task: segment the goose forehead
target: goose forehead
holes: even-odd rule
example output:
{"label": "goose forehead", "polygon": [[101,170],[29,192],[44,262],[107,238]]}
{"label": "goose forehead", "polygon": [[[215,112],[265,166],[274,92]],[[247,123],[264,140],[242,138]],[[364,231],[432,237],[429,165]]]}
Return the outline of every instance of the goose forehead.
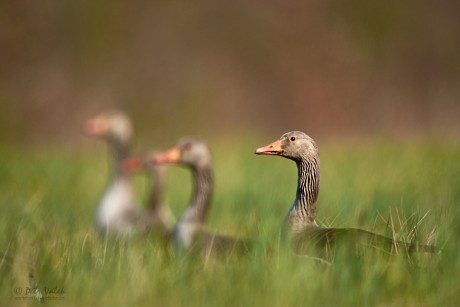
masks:
{"label": "goose forehead", "polygon": [[279,138],[282,139],[287,138],[293,136],[294,136],[298,138],[312,139],[305,133],[300,131],[292,131],[284,134]]}

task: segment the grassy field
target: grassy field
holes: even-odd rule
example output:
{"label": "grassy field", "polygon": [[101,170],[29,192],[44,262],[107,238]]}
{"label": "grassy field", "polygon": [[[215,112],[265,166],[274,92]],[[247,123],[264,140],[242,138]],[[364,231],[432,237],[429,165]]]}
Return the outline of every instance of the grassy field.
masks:
{"label": "grassy field", "polygon": [[[436,243],[443,251],[437,255],[408,261],[403,257],[385,258],[341,259],[339,254],[332,266],[324,266],[279,250],[279,231],[282,221],[294,198],[297,171],[293,162],[276,157],[260,157],[253,154],[255,148],[272,140],[236,146],[225,144],[213,146],[216,184],[213,204],[208,220],[209,228],[223,233],[256,239],[258,247],[246,257],[234,255],[190,261],[178,258],[153,237],[125,241],[113,239],[102,240],[96,236],[93,227],[93,213],[106,183],[108,170],[105,152],[99,147],[90,151],[78,152],[58,148],[25,152],[9,148],[0,148],[0,248],[13,259],[0,259],[0,289],[1,305],[39,304],[36,300],[18,300],[30,286],[28,278],[29,266],[34,268],[35,279],[45,297],[45,305],[84,305],[125,306],[129,304],[163,306],[368,306],[376,305],[395,306],[457,305],[460,300],[460,258],[458,254],[458,237],[460,233],[460,145],[447,142],[371,143],[348,145],[319,144],[321,153],[321,191],[318,203],[318,217],[321,224],[337,227],[357,227],[404,239],[410,236],[415,227],[418,241]],[[179,167],[169,167],[167,199],[177,217],[188,200],[191,188],[189,171]],[[140,203],[146,198],[147,180],[143,175],[135,177]],[[62,293],[45,294],[51,288]],[[62,300],[49,300],[50,295]]]}

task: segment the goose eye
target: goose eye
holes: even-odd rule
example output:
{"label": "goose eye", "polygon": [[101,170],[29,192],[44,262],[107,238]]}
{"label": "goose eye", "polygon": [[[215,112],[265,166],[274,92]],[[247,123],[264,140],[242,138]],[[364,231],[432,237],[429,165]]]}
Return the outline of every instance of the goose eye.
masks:
{"label": "goose eye", "polygon": [[296,139],[293,135],[291,138],[290,136],[290,141],[295,141]]}

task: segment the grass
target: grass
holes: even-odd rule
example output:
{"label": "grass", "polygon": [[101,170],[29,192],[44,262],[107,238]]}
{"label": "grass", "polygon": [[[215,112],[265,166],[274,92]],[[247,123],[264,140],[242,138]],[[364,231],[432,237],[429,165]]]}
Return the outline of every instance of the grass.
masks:
{"label": "grass", "polygon": [[[421,242],[434,242],[443,249],[439,255],[409,262],[404,258],[365,257],[361,259],[337,258],[333,265],[327,267],[279,249],[279,230],[283,219],[294,198],[296,172],[294,162],[275,157],[261,157],[253,155],[254,144],[235,146],[224,144],[214,148],[216,186],[213,205],[208,220],[209,228],[224,233],[257,239],[257,247],[247,258],[234,255],[189,261],[175,257],[171,250],[153,238],[138,238],[128,241],[114,239],[102,240],[96,236],[92,223],[94,209],[105,186],[107,171],[106,155],[99,151],[76,152],[60,149],[26,152],[4,147],[0,150],[0,249],[13,259],[0,261],[0,296],[4,305],[39,304],[36,300],[22,301],[16,299],[18,288],[24,291],[29,285],[28,276],[29,266],[33,266],[36,281],[43,293],[48,289],[62,289],[61,301],[45,300],[45,304],[60,305],[97,305],[224,306],[391,305],[395,306],[454,305],[460,300],[460,262],[457,239],[460,229],[460,146],[444,142],[428,143],[421,141],[403,145],[389,142],[349,146],[321,144],[321,190],[318,206],[318,218],[322,224],[338,227],[358,227],[403,239],[412,239],[414,235]],[[169,167],[167,199],[176,215],[180,214],[188,200],[191,188],[189,171],[179,167]],[[146,179],[139,175],[135,180],[141,203],[146,197]]]}

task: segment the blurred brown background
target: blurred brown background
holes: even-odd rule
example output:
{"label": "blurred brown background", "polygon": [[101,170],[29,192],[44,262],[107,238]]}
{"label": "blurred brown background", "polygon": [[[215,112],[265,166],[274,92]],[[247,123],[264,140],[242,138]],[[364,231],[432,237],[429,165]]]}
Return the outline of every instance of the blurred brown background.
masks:
{"label": "blurred brown background", "polygon": [[209,137],[249,134],[278,136],[283,132],[294,129],[304,130],[312,135],[389,135],[402,136],[425,135],[460,136],[460,1],[239,1],[90,1],[16,0],[0,2],[0,140],[7,143],[26,144],[58,142],[73,142],[80,139],[79,127],[83,119],[107,108],[123,108],[136,119],[136,130],[144,137],[172,141],[183,134],[196,134]]}

